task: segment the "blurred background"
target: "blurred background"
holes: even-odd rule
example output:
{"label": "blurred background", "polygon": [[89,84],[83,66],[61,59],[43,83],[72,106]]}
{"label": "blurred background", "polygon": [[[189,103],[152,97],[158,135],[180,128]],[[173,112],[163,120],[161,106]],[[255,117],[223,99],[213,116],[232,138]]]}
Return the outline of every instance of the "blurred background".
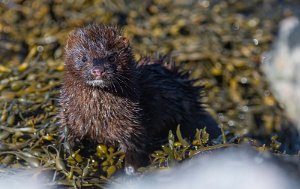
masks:
{"label": "blurred background", "polygon": [[[149,0],[141,1],[119,0],[65,0],[0,0],[0,145],[0,167],[9,167],[15,169],[22,169],[26,167],[35,167],[39,172],[46,172],[51,175],[52,182],[59,183],[64,186],[81,186],[88,183],[86,187],[99,186],[117,170],[122,166],[122,157],[113,157],[114,149],[102,146],[97,149],[98,154],[84,157],[77,151],[70,158],[59,149],[57,132],[58,120],[56,116],[59,108],[57,102],[64,68],[63,63],[64,46],[69,32],[74,29],[92,23],[124,26],[124,34],[131,42],[137,61],[141,56],[158,53],[170,55],[182,69],[191,71],[193,78],[201,78],[198,84],[204,85],[204,95],[203,102],[208,110],[222,127],[223,135],[213,144],[248,144],[260,150],[282,155],[297,155],[300,148],[299,136],[294,118],[298,116],[296,108],[296,116],[287,116],[285,103],[273,95],[281,89],[273,91],[267,76],[274,73],[271,68],[263,66],[275,62],[278,48],[280,22],[285,19],[300,16],[300,3],[296,0],[172,0]],[[153,164],[157,165],[169,160],[169,154],[165,151],[161,151],[162,155],[153,159]],[[86,182],[82,182],[84,170],[88,170],[88,178]],[[190,156],[183,156],[176,160],[180,161]],[[193,142],[190,147],[191,153],[195,144]],[[93,181],[96,176],[101,181]],[[208,147],[206,143],[201,147]],[[298,37],[293,38],[300,41]]]}

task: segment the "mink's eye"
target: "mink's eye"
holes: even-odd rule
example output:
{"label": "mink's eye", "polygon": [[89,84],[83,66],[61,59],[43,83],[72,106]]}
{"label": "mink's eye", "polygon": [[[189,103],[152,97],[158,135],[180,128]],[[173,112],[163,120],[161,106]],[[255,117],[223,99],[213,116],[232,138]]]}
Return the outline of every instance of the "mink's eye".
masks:
{"label": "mink's eye", "polygon": [[81,59],[82,62],[87,62],[87,57],[85,56],[84,55]]}
{"label": "mink's eye", "polygon": [[116,56],[118,55],[115,54],[110,55],[107,59],[110,63],[112,63],[116,61]]}

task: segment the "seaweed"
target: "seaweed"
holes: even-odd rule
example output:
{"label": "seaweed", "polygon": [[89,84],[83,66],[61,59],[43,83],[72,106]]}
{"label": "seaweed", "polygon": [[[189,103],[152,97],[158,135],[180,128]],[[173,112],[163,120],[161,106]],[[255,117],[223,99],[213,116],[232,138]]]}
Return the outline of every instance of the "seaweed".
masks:
{"label": "seaweed", "polygon": [[284,109],[273,95],[267,82],[260,69],[262,53],[269,49],[276,35],[278,21],[283,17],[298,13],[288,0],[283,10],[282,6],[277,6],[274,1],[255,0],[250,2],[245,0],[205,1],[139,1],[135,2],[126,0],[114,1],[88,1],[84,0],[66,1],[23,1],[0,1],[0,148],[0,166],[5,168],[0,174],[11,174],[11,168],[20,169],[33,168],[38,173],[48,173],[47,184],[59,187],[100,187],[104,188],[106,183],[114,182],[115,173],[122,172],[124,153],[99,143],[94,153],[85,154],[80,147],[70,154],[65,153],[58,134],[58,97],[64,68],[63,63],[63,49],[67,35],[73,29],[93,22],[114,25],[124,25],[124,33],[132,42],[136,59],[144,55],[153,53],[170,54],[176,63],[184,69],[190,71],[193,79],[201,78],[198,84],[203,85],[206,92],[201,100],[220,125],[223,135],[212,141],[205,129],[197,130],[194,139],[190,141],[181,137],[180,126],[175,133],[170,132],[166,138],[168,142],[152,154],[151,165],[140,169],[140,174],[168,168],[206,152],[239,146],[245,143],[254,147],[259,152],[269,151],[279,156],[290,157],[298,153],[299,139],[297,132],[284,114]]}

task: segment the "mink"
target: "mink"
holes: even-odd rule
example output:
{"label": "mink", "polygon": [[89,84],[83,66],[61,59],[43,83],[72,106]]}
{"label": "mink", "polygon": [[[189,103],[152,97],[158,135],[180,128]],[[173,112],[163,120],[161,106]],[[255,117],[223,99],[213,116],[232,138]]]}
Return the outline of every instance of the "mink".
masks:
{"label": "mink", "polygon": [[184,72],[165,59],[146,56],[137,62],[134,58],[132,49],[127,38],[123,36],[122,29],[115,26],[109,26],[93,24],[82,28],[77,29],[70,33],[65,50],[65,73],[60,98],[61,112],[60,110],[61,129],[67,129],[63,137],[73,146],[78,142],[85,140],[95,143],[100,143],[117,148],[125,153],[125,172],[132,175],[138,167],[148,165],[151,152],[159,147],[167,137],[170,130],[175,130],[179,124],[184,137],[190,138],[194,136],[196,128],[205,128],[212,138],[221,134],[218,124],[203,108],[199,98],[202,89],[194,84],[188,73]]}

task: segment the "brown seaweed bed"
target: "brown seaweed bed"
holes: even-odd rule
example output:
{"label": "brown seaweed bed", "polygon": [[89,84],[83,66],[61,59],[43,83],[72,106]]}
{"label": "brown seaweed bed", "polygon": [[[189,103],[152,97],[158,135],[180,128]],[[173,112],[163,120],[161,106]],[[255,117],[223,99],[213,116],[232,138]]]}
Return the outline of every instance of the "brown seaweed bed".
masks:
{"label": "brown seaweed bed", "polygon": [[246,143],[252,146],[260,152],[268,151],[286,157],[297,155],[299,148],[299,144],[297,132],[284,114],[284,110],[273,96],[260,68],[262,54],[270,49],[277,32],[280,19],[295,14],[293,8],[300,5],[287,0],[283,5],[274,0],[228,0],[224,1],[164,0],[131,1],[127,0],[112,1],[106,0],[71,0],[27,1],[19,0],[9,1],[1,0],[0,5],[0,154],[0,175],[10,174],[31,167],[36,175],[48,174],[48,184],[60,187],[104,187],[105,183],[113,181],[115,172],[122,168],[123,154],[110,147],[98,145],[95,154],[82,154],[79,148],[71,155],[65,153],[57,132],[58,124],[57,113],[59,108],[57,103],[63,70],[63,49],[69,30],[91,23],[113,24],[125,27],[125,35],[130,39],[135,50],[135,56],[138,60],[142,55],[155,53],[168,54],[186,70],[191,70],[193,78],[200,78],[206,90],[203,101],[221,126],[224,133],[210,146],[208,142],[210,138],[204,130],[198,131],[193,141],[187,141],[182,138],[179,131],[168,135],[169,143],[152,154],[152,164],[148,167],[140,169],[141,173],[171,166],[185,159],[204,152]]}

